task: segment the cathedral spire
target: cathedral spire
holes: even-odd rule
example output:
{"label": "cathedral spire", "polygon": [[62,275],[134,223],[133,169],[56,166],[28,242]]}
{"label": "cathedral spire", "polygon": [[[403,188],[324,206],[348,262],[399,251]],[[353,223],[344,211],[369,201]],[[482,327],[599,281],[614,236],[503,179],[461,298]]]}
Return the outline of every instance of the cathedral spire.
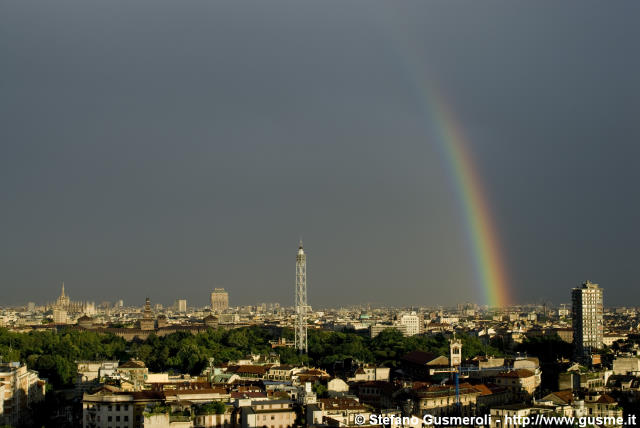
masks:
{"label": "cathedral spire", "polygon": [[64,282],[63,280],[61,287],[61,297],[65,297],[65,293]]}

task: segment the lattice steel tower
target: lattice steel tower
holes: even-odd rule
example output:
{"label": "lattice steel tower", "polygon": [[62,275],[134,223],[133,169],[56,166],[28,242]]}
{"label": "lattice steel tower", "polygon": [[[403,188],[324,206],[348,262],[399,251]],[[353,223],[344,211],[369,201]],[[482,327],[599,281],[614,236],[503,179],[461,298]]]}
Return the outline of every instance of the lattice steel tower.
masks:
{"label": "lattice steel tower", "polygon": [[302,240],[300,242],[296,258],[296,278],[295,301],[296,320],[295,325],[295,347],[300,352],[308,352],[307,337],[307,296],[306,273],[306,256],[303,249]]}

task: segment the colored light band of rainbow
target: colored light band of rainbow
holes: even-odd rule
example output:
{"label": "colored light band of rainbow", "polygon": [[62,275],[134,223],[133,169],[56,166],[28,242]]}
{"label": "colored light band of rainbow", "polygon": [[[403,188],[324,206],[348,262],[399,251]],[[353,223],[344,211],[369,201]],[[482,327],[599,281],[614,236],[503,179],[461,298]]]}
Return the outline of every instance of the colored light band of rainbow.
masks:
{"label": "colored light band of rainbow", "polygon": [[459,198],[464,215],[474,263],[474,267],[485,303],[492,307],[502,307],[507,306],[511,303],[507,280],[506,270],[500,249],[499,236],[494,226],[488,199],[484,191],[481,178],[476,172],[468,142],[463,134],[461,125],[443,98],[430,89],[423,88],[424,99],[428,99],[427,108],[432,123],[435,129],[435,135],[447,161]]}

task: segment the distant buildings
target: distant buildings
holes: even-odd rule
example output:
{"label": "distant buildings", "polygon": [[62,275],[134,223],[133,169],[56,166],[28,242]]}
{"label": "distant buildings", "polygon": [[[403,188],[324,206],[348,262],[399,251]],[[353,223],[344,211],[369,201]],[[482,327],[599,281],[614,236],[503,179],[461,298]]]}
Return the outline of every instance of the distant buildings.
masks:
{"label": "distant buildings", "polygon": [[422,317],[415,312],[410,312],[406,313],[403,313],[398,316],[398,324],[405,327],[405,336],[411,336],[416,335],[422,333]]}
{"label": "distant buildings", "polygon": [[139,320],[139,328],[142,330],[155,330],[155,321],[151,309],[150,303],[150,299],[146,297],[146,300],[142,319]]}
{"label": "distant buildings", "polygon": [[185,299],[177,299],[175,303],[175,307],[178,313],[179,312],[183,313],[187,312],[187,300]]}
{"label": "distant buildings", "polygon": [[406,336],[406,326],[401,325],[379,324],[373,324],[369,326],[369,334],[372,339],[385,330],[390,329],[395,329],[399,331]]}
{"label": "distant buildings", "polygon": [[211,295],[211,310],[214,312],[221,312],[226,310],[229,306],[229,297],[228,292],[225,291],[224,288],[215,288]]}
{"label": "distant buildings", "polygon": [[68,314],[66,310],[61,308],[55,307],[53,310],[53,322],[56,324],[66,324],[68,321]]}
{"label": "distant buildings", "polygon": [[[64,281],[61,285],[61,292],[60,296],[56,300],[56,301],[47,305],[50,309],[55,310],[63,311],[67,314],[75,313],[76,314],[85,314],[90,315],[95,314],[96,310],[95,307],[95,303],[91,302],[79,302],[71,301],[69,297],[65,293]],[[66,319],[65,321],[61,323],[67,323]],[[63,314],[60,311],[59,314]]]}
{"label": "distant buildings", "polygon": [[[140,340],[145,340],[151,333],[161,337],[178,332],[187,332],[193,334],[198,334],[206,331],[211,328],[218,328],[222,323],[227,328],[234,328],[239,326],[240,319],[238,314],[230,313],[220,314],[219,317],[206,312],[206,316],[199,320],[190,319],[184,322],[176,323],[171,323],[165,314],[158,314],[154,316],[149,298],[147,298],[144,305],[141,318],[139,310],[132,313],[126,318],[130,320],[138,318],[135,324],[132,323],[126,326],[119,324],[109,326],[95,321],[92,317],[84,316],[77,319],[77,328],[87,330],[92,330],[101,333],[110,333],[124,338],[129,341],[137,339]],[[245,323],[243,326],[249,325]]]}
{"label": "distant buildings", "polygon": [[372,338],[377,336],[378,334],[387,329],[395,329],[401,332],[405,336],[411,336],[423,333],[423,316],[413,311],[411,312],[400,312],[395,318],[393,324],[371,324],[369,327],[369,334]]}
{"label": "distant buildings", "polygon": [[572,310],[573,340],[576,356],[580,358],[588,357],[592,352],[603,347],[603,291],[598,285],[586,280],[581,286],[572,290]]}

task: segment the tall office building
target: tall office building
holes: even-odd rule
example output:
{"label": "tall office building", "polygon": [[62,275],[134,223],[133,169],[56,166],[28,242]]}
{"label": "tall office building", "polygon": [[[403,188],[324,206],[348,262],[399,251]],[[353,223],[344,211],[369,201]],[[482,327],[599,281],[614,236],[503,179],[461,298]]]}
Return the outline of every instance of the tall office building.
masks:
{"label": "tall office building", "polygon": [[586,280],[580,287],[572,289],[572,310],[573,342],[576,355],[579,359],[587,357],[597,350],[603,348],[603,291],[598,285]]}
{"label": "tall office building", "polygon": [[178,312],[185,313],[187,310],[187,300],[185,299],[177,299],[175,305],[175,307]]}
{"label": "tall office building", "polygon": [[215,288],[211,295],[211,310],[215,312],[222,312],[229,307],[229,299],[228,292],[225,291],[224,288]]}

